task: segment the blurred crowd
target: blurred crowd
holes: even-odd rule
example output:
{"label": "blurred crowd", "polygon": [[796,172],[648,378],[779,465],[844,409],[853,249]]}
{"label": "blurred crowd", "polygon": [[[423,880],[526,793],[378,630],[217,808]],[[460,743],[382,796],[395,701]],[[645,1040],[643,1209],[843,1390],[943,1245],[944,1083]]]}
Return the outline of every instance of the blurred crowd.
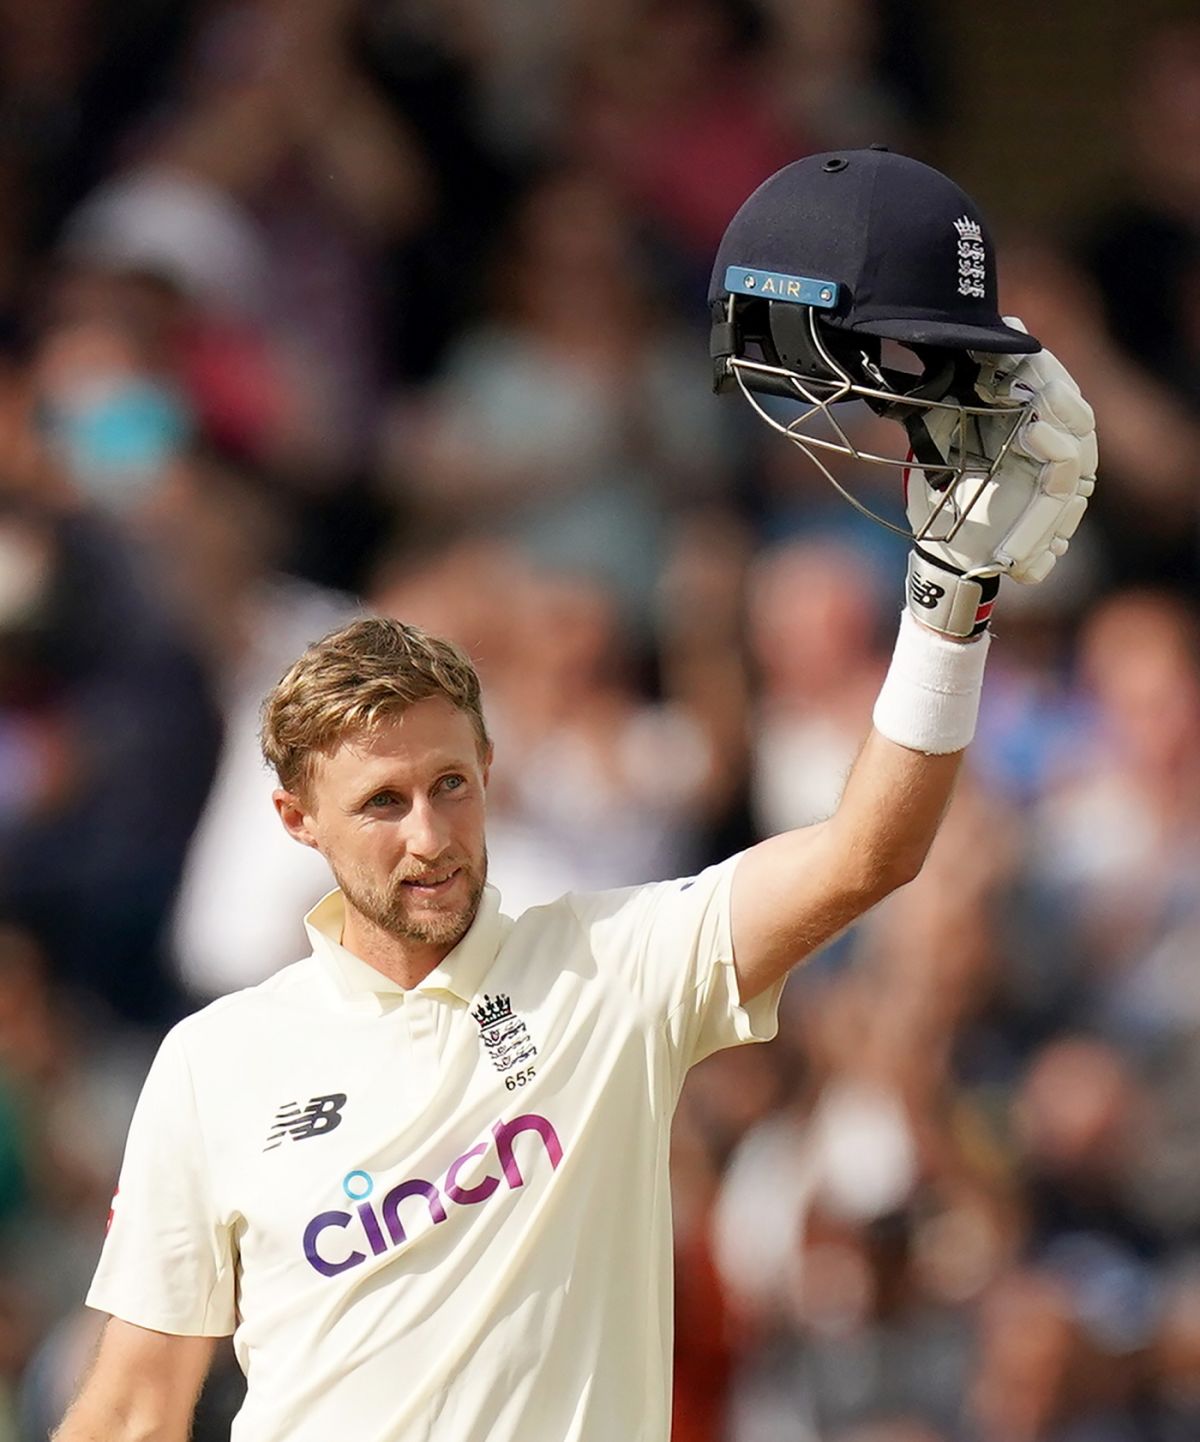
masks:
{"label": "blurred crowd", "polygon": [[[801,153],[879,141],[936,162],[961,100],[941,6],[856,0],[0,0],[0,1442],[44,1440],[84,1366],[100,1321],[82,1308],[134,1099],[159,1036],[178,1016],[303,954],[302,913],[329,885],[322,864],[277,827],[255,741],[260,697],[307,642],[366,609],[397,615],[459,640],[479,662],[498,753],[490,804],[491,871],[510,912],[562,893],[689,873],[766,835],[828,815],[867,723],[897,617],[904,545],[856,516],[788,444],[710,387],[704,286],[719,233],[754,184]],[[677,1313],[676,1442],[1195,1442],[1200,1422],[1200,21],[1150,30],[1127,68],[1128,153],[1113,156],[1106,189],[1054,236],[1000,213],[1002,302],[1067,363],[1098,411],[1102,485],[1068,561],[1036,592],[1005,586],[972,764],[925,873],[792,978],[776,1043],[713,1057],[692,1074],[676,1125]],[[228,1353],[205,1390],[196,1442],[225,1438],[241,1381]],[[862,474],[875,506],[894,514],[900,499]]]}

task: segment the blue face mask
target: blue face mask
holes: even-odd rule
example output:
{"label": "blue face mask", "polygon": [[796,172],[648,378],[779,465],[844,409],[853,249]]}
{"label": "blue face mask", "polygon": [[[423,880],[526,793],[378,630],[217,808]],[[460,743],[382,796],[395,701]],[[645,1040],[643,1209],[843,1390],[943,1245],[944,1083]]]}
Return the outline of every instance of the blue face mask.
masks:
{"label": "blue face mask", "polygon": [[118,509],[137,503],[155,487],[164,466],[188,443],[192,432],[191,419],[181,399],[165,385],[133,377],[97,398],[80,398],[46,406],[42,416],[45,433],[76,484],[90,499]]}

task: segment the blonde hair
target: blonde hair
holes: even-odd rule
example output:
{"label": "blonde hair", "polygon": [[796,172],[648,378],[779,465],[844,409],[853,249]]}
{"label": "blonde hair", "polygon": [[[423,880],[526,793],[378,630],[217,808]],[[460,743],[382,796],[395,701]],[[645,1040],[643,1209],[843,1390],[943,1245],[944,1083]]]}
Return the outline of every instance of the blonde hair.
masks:
{"label": "blonde hair", "polygon": [[285,789],[299,794],[311,779],[312,758],[318,753],[328,753],[347,735],[365,733],[419,701],[440,695],[466,714],[473,722],[482,755],[490,745],[482,710],[480,681],[471,660],[457,646],[395,619],[372,617],[350,623],[309,646],[267,696],[262,709],[261,743],[263,755]]}

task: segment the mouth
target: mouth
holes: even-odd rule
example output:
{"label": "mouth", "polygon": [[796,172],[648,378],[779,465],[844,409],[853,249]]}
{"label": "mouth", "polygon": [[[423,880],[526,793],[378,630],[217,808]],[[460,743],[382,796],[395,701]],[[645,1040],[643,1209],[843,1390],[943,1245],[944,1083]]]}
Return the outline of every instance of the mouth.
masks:
{"label": "mouth", "polygon": [[461,868],[455,868],[450,871],[423,877],[407,879],[402,882],[402,886],[412,894],[427,898],[436,898],[446,893],[454,884],[461,873]]}

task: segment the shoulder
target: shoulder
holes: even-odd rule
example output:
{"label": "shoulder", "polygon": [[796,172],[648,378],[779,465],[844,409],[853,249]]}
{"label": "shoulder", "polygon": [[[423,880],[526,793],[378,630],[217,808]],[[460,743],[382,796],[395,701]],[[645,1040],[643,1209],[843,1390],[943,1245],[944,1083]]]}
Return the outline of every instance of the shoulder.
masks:
{"label": "shoulder", "polygon": [[545,946],[561,946],[565,940],[577,935],[581,925],[574,905],[575,897],[571,894],[564,894],[553,901],[529,907],[510,918],[505,918],[505,932],[502,943],[502,949],[514,948],[525,952]]}
{"label": "shoulder", "polygon": [[562,899],[579,924],[587,928],[602,928],[615,924],[638,924],[647,922],[660,911],[680,912],[702,907],[727,888],[740,856],[733,856],[693,875],[648,882],[640,885],[595,892],[569,894]]}
{"label": "shoulder", "polygon": [[716,900],[725,896],[738,858],[732,857],[695,875],[600,891],[567,893],[548,905],[533,907],[521,914],[510,932],[510,942],[526,948],[541,943],[581,946],[600,958],[616,949],[623,954],[643,943],[665,923],[668,927],[686,926],[694,918],[698,919]]}
{"label": "shoulder", "polygon": [[512,924],[505,943],[527,947],[545,939],[586,935],[594,923],[604,917],[617,915],[638,907],[639,901],[661,883],[648,883],[644,885],[594,892],[567,892],[552,902],[531,907],[520,913]]}
{"label": "shoulder", "polygon": [[174,1024],[164,1040],[164,1048],[173,1048],[190,1055],[207,1052],[248,1031],[255,1031],[268,1021],[274,1022],[289,1011],[309,1011],[318,997],[322,981],[314,959],[310,957],[282,968],[259,984],[232,992],[213,1001]]}
{"label": "shoulder", "polygon": [[[617,950],[628,950],[628,936],[637,929],[631,918],[646,887],[634,887],[610,892],[566,893],[550,903],[533,906],[519,913],[508,927],[500,952],[507,965],[519,967],[523,973],[544,972],[549,978],[567,971],[581,971],[586,975],[596,975],[597,963],[603,972],[605,960]],[[616,948],[608,941],[615,928],[623,930],[623,945]]]}

